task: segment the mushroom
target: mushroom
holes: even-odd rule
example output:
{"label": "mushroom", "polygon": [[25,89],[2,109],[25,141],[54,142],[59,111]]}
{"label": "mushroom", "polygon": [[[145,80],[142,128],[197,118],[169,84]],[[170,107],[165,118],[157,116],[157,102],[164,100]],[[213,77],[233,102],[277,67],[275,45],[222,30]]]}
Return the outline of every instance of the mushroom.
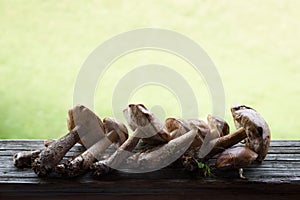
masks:
{"label": "mushroom", "polygon": [[128,172],[140,173],[143,172],[148,172],[160,169],[172,163],[176,160],[188,149],[195,137],[197,133],[196,127],[186,133],[176,138],[169,141],[168,143],[160,145],[146,151],[136,153],[128,158],[125,165],[126,169],[122,169]]}
{"label": "mushroom", "polygon": [[[219,138],[229,134],[229,126],[227,122],[221,118],[213,115],[208,115],[207,117],[208,125],[202,120],[195,119],[189,120],[190,124],[195,125],[198,129],[198,133],[195,138],[191,146],[185,153],[181,158],[181,161],[184,168],[189,171],[193,171],[198,170],[198,160],[205,161],[214,155],[221,151],[228,145],[230,145],[235,142],[236,134],[233,134],[234,138],[230,137],[225,138],[225,143],[223,140],[219,140]],[[241,136],[239,132],[238,133],[238,137]]]}
{"label": "mushroom", "polygon": [[171,140],[175,138],[179,137],[184,134],[187,133],[190,129],[185,121],[181,120],[182,119],[171,118],[167,118],[165,121],[165,127],[170,134],[170,138]]}
{"label": "mushroom", "polygon": [[106,117],[103,121],[106,133],[106,136],[93,145],[84,152],[69,162],[66,167],[66,171],[68,175],[68,176],[73,177],[77,176],[86,172],[95,161],[99,159],[101,155],[112,143],[116,143],[119,146],[124,143],[124,142],[128,137],[128,132],[126,127],[123,123],[118,120],[111,118]]}
{"label": "mushroom", "polygon": [[128,158],[132,153],[133,150],[137,145],[141,138],[145,143],[152,144],[160,144],[165,143],[170,140],[170,135],[164,130],[164,126],[162,124],[154,115],[154,114],[147,110],[145,106],[141,104],[130,104],[123,112],[129,126],[134,132],[110,157],[108,159],[96,162],[90,167],[94,172],[94,176],[100,176],[106,174],[113,169],[118,169],[122,162]]}
{"label": "mushroom", "polygon": [[165,128],[163,123],[151,112],[142,104],[130,104],[127,109],[124,110],[124,114],[127,121],[131,129],[134,131],[138,128],[139,130],[139,135],[136,135],[137,137],[142,138],[142,141],[148,144],[154,145],[156,144],[160,144],[168,142],[171,138],[169,134]]}
{"label": "mushroom", "polygon": [[191,126],[191,124],[197,127],[199,133],[204,139],[205,137],[210,131],[208,124],[203,120],[197,119],[188,119],[187,122],[189,125],[190,128]]}
{"label": "mushroom", "polygon": [[207,118],[208,124],[211,129],[214,127],[216,127],[218,131],[219,137],[222,137],[229,134],[230,130],[228,123],[223,119],[217,116],[213,115],[208,115]]}
{"label": "mushroom", "polygon": [[242,147],[236,147],[228,149],[224,151],[217,157],[215,165],[217,169],[225,170],[232,169],[239,169],[239,172],[240,178],[245,179],[243,175],[243,170],[242,168],[247,166],[251,164],[258,156],[259,155],[250,149],[250,148],[244,146]]}
{"label": "mushroom", "polygon": [[43,177],[49,174],[59,163],[67,152],[81,139],[81,142],[89,147],[90,146],[104,136],[103,127],[104,127],[100,119],[90,110],[82,105],[76,105],[73,109],[69,111],[69,126],[70,132],[61,138],[50,144],[49,146],[42,150],[38,157],[34,161],[32,164],[32,167],[34,171],[38,176]]}
{"label": "mushroom", "polygon": [[192,129],[191,125],[192,126],[194,126],[197,130],[197,134],[191,145],[191,146],[196,147],[198,147],[202,145],[203,141],[203,139],[206,135],[210,131],[208,126],[203,120],[195,119],[189,119],[186,121],[185,121],[181,119],[171,118],[167,118],[165,121],[165,126],[167,130],[170,134],[172,139],[176,138],[186,133]]}
{"label": "mushroom", "polygon": [[117,136],[118,136],[118,140],[116,142],[119,146],[123,144],[126,141],[128,137],[128,131],[126,126],[120,121],[116,119],[108,117],[105,117],[103,121],[105,129],[106,129],[106,133],[108,133],[112,131],[116,132]]}
{"label": "mushroom", "polygon": [[261,115],[255,110],[254,109],[244,105],[239,105],[231,107],[231,110],[235,125],[238,128],[243,127],[246,131],[247,137],[245,140],[245,145],[258,154],[257,161],[262,162],[266,156],[267,153],[269,148],[271,136],[270,134],[270,130],[268,125]]}
{"label": "mushroom", "polygon": [[174,140],[177,140],[177,138],[181,138],[182,139],[178,141],[184,141],[182,136],[186,134],[190,131],[192,127],[194,127],[196,131],[196,133],[191,144],[188,148],[182,155],[179,160],[183,166],[183,167],[189,171],[193,171],[197,168],[197,164],[194,159],[194,155],[196,155],[199,147],[201,146],[203,142],[203,138],[204,138],[207,132],[209,132],[209,129],[207,125],[204,121],[196,119],[189,119],[188,122],[185,121],[181,119],[171,118],[167,118],[165,121],[165,126],[170,133],[172,139],[169,143]]}
{"label": "mushroom", "polygon": [[[234,139],[233,141],[231,137],[227,137],[229,132],[229,126],[226,121],[222,119],[219,117],[211,115],[208,115],[207,118],[208,124],[210,131],[206,136],[201,147],[199,151],[199,158],[206,160],[217,153],[221,152],[225,149],[235,144],[236,144]],[[238,134],[237,136],[239,136],[243,137],[244,136]],[[224,139],[225,137],[225,142],[223,141]],[[233,135],[231,136],[235,136],[237,135]]]}

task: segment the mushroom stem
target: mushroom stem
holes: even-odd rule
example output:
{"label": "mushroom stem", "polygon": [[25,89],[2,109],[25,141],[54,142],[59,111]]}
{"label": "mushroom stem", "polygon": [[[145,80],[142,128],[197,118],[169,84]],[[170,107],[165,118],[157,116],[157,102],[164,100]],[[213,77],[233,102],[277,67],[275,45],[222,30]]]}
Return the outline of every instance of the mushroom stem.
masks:
{"label": "mushroom stem", "polygon": [[192,130],[183,135],[171,140],[167,143],[153,148],[144,152],[137,153],[129,157],[126,161],[126,171],[131,172],[132,170],[135,172],[147,172],[156,170],[164,167],[172,163],[189,148],[195,137],[197,133],[197,129],[192,129]]}
{"label": "mushroom stem", "polygon": [[33,151],[23,151],[16,153],[13,157],[14,166],[20,168],[22,168],[31,167],[32,163],[33,160],[37,158],[42,150],[37,150]]}
{"label": "mushroom stem", "polygon": [[32,164],[32,167],[34,171],[38,176],[43,177],[49,174],[62,159],[67,152],[78,142],[80,138],[78,134],[78,130],[79,126],[77,126],[67,134],[61,138],[54,142],[49,145],[49,146],[42,150],[38,157],[39,158],[36,158]]}
{"label": "mushroom stem", "polygon": [[116,168],[126,159],[130,156],[130,154],[137,145],[140,139],[140,138],[134,136],[137,135],[138,129],[137,129],[134,134],[125,141],[109,158],[105,160],[94,163],[91,167],[91,169],[95,172],[93,173],[95,176],[99,176],[104,175],[110,172],[113,169],[110,167]]}
{"label": "mushroom stem", "polygon": [[99,157],[111,144],[115,142],[119,139],[118,135],[116,131],[112,131],[107,134],[107,136],[103,138],[77,157],[69,162],[66,167],[66,171],[68,176],[73,177],[80,175],[87,171],[90,167]]}
{"label": "mushroom stem", "polygon": [[208,160],[210,158],[230,147],[240,142],[246,138],[247,136],[244,128],[240,128],[238,129],[232,133],[219,138],[213,140],[211,143],[214,143],[214,147],[212,149],[207,155],[202,158],[201,159],[202,162],[204,162]]}

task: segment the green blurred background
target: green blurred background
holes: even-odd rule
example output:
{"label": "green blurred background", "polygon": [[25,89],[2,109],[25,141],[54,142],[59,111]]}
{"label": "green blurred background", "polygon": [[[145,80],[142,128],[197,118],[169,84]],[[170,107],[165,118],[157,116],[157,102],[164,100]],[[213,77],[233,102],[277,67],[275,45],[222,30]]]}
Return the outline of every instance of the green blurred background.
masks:
{"label": "green blurred background", "polygon": [[[229,110],[230,106],[235,103],[242,103],[256,108],[264,117],[271,127],[273,139],[299,139],[300,124],[297,120],[300,114],[299,106],[300,56],[300,1],[277,1],[273,0],[207,1],[163,1],[159,0],[147,1],[80,1],[0,0],[0,138],[57,138],[66,133],[66,120],[68,107],[72,107],[74,84],[82,63],[97,46],[114,35],[134,29],[148,27],[171,29],[188,36],[201,45],[215,63],[223,82],[226,95],[226,118],[233,128],[233,124]],[[157,51],[146,50],[127,55],[116,61],[100,80],[95,96],[95,110],[101,117],[112,116],[111,103],[113,89],[120,77],[138,65],[153,63],[171,66],[188,80],[196,94],[201,112],[197,117],[204,118],[211,110],[209,95],[204,81],[196,75],[189,65],[174,55]],[[149,107],[160,103],[165,109],[168,116],[180,116],[180,109],[174,95],[160,87],[152,85],[138,89],[129,102],[142,102]]]}

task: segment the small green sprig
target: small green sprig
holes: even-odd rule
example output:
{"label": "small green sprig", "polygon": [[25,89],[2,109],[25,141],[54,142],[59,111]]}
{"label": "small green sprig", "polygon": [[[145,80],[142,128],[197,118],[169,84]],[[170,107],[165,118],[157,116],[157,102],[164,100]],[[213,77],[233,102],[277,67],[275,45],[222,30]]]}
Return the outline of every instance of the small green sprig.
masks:
{"label": "small green sprig", "polygon": [[203,169],[204,172],[203,173],[205,177],[215,177],[215,175],[211,172],[211,168],[210,165],[207,164],[202,162],[197,162],[199,161],[195,160],[197,164],[199,169]]}

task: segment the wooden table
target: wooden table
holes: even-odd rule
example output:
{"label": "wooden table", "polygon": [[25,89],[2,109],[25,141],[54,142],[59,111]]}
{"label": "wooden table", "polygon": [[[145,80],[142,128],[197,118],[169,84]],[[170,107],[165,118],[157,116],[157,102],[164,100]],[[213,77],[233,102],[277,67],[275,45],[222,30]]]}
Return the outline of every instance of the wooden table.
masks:
{"label": "wooden table", "polygon": [[[89,173],[81,177],[71,179],[59,177],[38,178],[31,169],[18,169],[13,166],[12,157],[16,152],[27,150],[33,150],[43,148],[43,141],[39,140],[0,140],[0,199],[39,199],[43,200],[48,199],[81,199],[85,198],[90,199],[118,199],[137,198],[145,200],[148,199],[185,199],[189,198],[204,199],[241,199],[253,199],[257,197],[268,199],[280,199],[284,198],[295,199],[300,199],[300,141],[272,141],[270,150],[264,162],[261,164],[256,163],[249,167],[244,169],[244,174],[249,180],[240,180],[236,171],[215,171],[216,178],[204,178],[197,174],[191,174],[179,168],[165,168],[155,172],[140,174],[131,174],[119,172],[115,172],[107,176],[100,179],[95,179]],[[76,145],[66,156],[66,158],[77,152],[82,151],[82,146]]]}

